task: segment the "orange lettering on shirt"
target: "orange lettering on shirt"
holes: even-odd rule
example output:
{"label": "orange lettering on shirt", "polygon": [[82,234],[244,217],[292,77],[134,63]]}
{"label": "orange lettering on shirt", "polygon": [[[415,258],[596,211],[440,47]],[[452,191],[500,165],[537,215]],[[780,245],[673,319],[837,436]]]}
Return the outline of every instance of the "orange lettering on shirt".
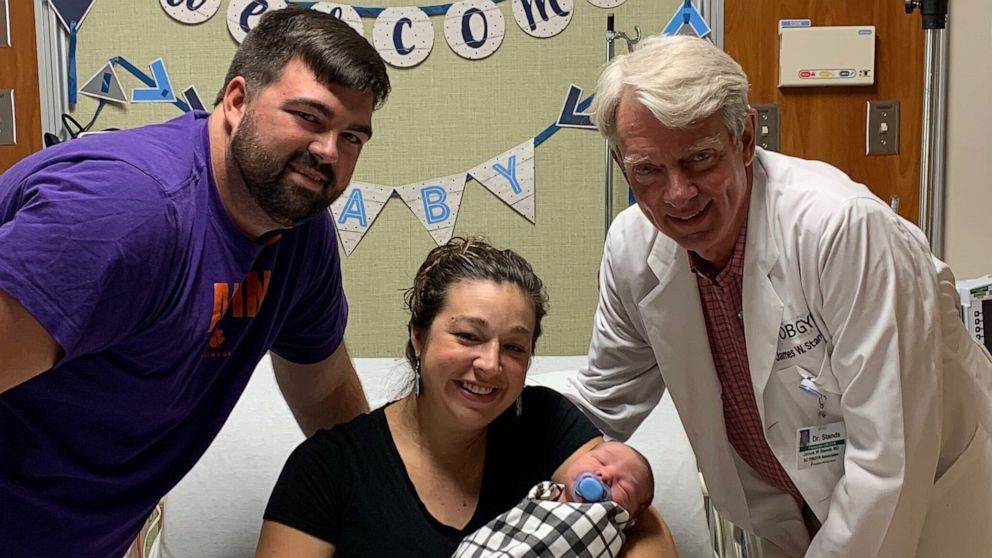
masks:
{"label": "orange lettering on shirt", "polygon": [[260,309],[263,300],[266,294],[271,278],[271,270],[265,270],[260,274],[255,272],[249,273],[246,282],[246,298],[245,305],[247,312],[247,317],[255,317]]}
{"label": "orange lettering on shirt", "polygon": [[226,312],[228,306],[229,286],[227,282],[218,282],[214,284],[214,295],[212,317],[208,331],[212,331]]}

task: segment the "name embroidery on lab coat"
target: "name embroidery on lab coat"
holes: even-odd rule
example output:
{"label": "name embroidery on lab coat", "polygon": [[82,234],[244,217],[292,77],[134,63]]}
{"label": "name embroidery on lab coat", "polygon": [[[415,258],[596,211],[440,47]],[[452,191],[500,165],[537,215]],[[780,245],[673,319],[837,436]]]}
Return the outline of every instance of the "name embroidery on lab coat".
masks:
{"label": "name embroidery on lab coat", "polygon": [[775,359],[776,363],[781,361],[795,358],[814,349],[824,341],[824,337],[816,325],[811,314],[783,323],[780,327],[778,338],[778,348]]}

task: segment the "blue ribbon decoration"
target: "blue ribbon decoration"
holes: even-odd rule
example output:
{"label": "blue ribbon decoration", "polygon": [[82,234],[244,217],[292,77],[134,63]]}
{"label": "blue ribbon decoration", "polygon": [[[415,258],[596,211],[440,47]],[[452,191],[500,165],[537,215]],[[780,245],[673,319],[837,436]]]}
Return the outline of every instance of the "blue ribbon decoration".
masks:
{"label": "blue ribbon decoration", "polygon": [[67,65],[67,75],[68,103],[74,106],[77,102],[77,79],[75,58],[77,31],[77,20],[71,20],[69,26],[69,49]]}
{"label": "blue ribbon decoration", "polygon": [[[556,132],[561,129],[555,122],[546,128],[534,138],[534,146],[536,147],[552,136]],[[591,95],[583,100],[577,105],[576,110],[580,112],[585,111],[592,102],[594,95]]]}

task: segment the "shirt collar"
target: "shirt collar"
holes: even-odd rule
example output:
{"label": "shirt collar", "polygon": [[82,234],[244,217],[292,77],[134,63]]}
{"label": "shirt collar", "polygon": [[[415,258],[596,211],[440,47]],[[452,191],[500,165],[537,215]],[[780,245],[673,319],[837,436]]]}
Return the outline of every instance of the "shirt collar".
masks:
{"label": "shirt collar", "polygon": [[746,242],[747,220],[745,219],[741,226],[730,258],[723,270],[719,271],[709,262],[693,251],[688,251],[689,264],[692,272],[712,283],[723,285],[731,276],[740,278],[743,274],[744,260]]}

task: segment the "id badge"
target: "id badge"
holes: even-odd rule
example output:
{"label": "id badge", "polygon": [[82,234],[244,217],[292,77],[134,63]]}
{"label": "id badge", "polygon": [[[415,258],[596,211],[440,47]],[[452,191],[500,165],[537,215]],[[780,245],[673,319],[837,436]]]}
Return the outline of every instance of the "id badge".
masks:
{"label": "id badge", "polygon": [[798,455],[797,468],[801,470],[821,465],[833,463],[843,459],[844,452],[846,445],[846,431],[844,421],[821,425],[804,427],[797,429],[797,439]]}

